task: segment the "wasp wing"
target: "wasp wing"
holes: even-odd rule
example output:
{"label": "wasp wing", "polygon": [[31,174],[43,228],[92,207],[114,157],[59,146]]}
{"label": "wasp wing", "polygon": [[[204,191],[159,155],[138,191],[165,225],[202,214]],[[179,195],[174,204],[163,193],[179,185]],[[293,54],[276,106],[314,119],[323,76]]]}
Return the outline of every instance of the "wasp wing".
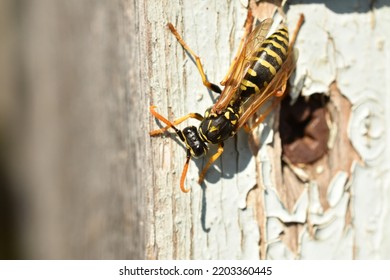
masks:
{"label": "wasp wing", "polygon": [[[278,97],[279,101],[281,100],[285,90],[286,85],[288,80],[295,68],[298,57],[298,49],[289,50],[288,56],[275,76],[271,81],[267,87],[261,93],[253,95],[244,105],[244,110],[237,124],[237,130],[247,123],[250,118],[258,111],[260,107],[273,97],[279,92],[281,92],[280,96]],[[269,114],[268,110],[265,114]],[[269,106],[272,108],[273,104]]]}
{"label": "wasp wing", "polygon": [[242,49],[230,68],[231,72],[229,76],[224,83],[225,86],[219,98],[213,107],[213,111],[220,111],[224,109],[230,102],[238,97],[240,84],[248,69],[253,61],[251,59],[256,53],[264,41],[273,22],[273,19],[269,18],[263,21],[258,25],[254,29],[248,36],[243,45]]}

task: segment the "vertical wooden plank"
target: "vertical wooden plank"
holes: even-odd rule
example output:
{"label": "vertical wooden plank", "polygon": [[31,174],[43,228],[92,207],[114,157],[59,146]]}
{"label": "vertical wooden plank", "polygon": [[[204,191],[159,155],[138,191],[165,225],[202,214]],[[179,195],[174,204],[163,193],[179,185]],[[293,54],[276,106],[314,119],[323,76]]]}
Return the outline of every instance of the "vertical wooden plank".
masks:
{"label": "vertical wooden plank", "polygon": [[[205,160],[192,160],[186,184],[192,187],[191,194],[182,194],[178,188],[181,170],[185,157],[183,146],[175,137],[156,137],[151,140],[153,152],[153,191],[149,191],[149,214],[152,230],[147,242],[148,258],[236,259],[261,258],[278,259],[347,258],[378,258],[387,256],[379,244],[387,247],[388,241],[384,234],[388,231],[384,218],[388,216],[388,189],[385,184],[387,167],[385,163],[388,154],[383,141],[385,133],[386,106],[373,107],[371,103],[380,104],[379,100],[388,100],[378,93],[388,92],[386,64],[378,63],[366,74],[372,63],[388,57],[383,34],[386,23],[387,6],[371,7],[369,1],[355,5],[351,2],[327,1],[319,5],[308,1],[298,4],[291,1],[287,11],[288,27],[293,31],[300,12],[305,14],[306,22],[298,38],[297,45],[300,53],[293,91],[301,91],[305,95],[320,93],[330,96],[331,132],[334,140],[329,142],[329,153],[314,164],[291,168],[283,161],[276,116],[271,116],[259,129],[260,144],[254,158],[249,150],[247,135],[239,134],[225,143],[225,152],[208,173],[204,184],[200,186],[195,182]],[[151,89],[151,104],[158,106],[161,114],[173,119],[190,112],[203,112],[217,97],[201,85],[199,75],[192,61],[165,27],[166,22],[172,22],[191,48],[201,57],[210,81],[218,82],[224,75],[238,43],[246,10],[238,1],[197,3],[182,0],[180,8],[164,2],[157,5],[147,5],[146,15],[148,19],[147,30],[151,35],[149,73]],[[375,219],[370,221],[368,205],[378,205]],[[375,179],[375,191],[365,196],[366,186]],[[378,229],[380,233],[372,235],[364,231],[367,226]],[[365,161],[373,152],[382,159],[377,161]],[[361,106],[358,100],[364,96],[369,104]],[[373,169],[382,170],[380,174],[368,176]],[[153,119],[150,124],[151,130],[159,126]],[[372,78],[369,83],[365,83],[366,75]],[[187,122],[196,125],[196,121]],[[376,248],[374,252],[367,248]]]}
{"label": "vertical wooden plank", "polygon": [[144,258],[145,239],[144,222],[145,218],[144,187],[148,178],[147,156],[144,139],[148,139],[144,125],[146,100],[141,87],[139,35],[137,4],[132,1],[58,1],[34,0],[30,1],[18,1],[18,5],[10,4],[17,28],[19,50],[13,57],[17,69],[12,78],[15,88],[10,97],[17,105],[8,132],[12,135],[8,161],[12,167],[12,190],[16,195],[16,203],[18,224],[16,232],[21,243],[20,258],[111,259]]}
{"label": "vertical wooden plank", "polygon": [[[154,175],[153,181],[154,191],[149,193],[153,200],[153,204],[149,205],[152,229],[148,244],[148,254],[149,258],[169,259],[173,258],[184,259],[207,259],[258,258],[258,250],[255,245],[259,239],[259,233],[255,221],[253,208],[246,208],[246,192],[255,185],[254,163],[250,153],[246,134],[240,135],[225,142],[225,153],[208,172],[205,181],[200,187],[197,183],[199,173],[208,157],[217,150],[212,146],[206,159],[192,160],[186,182],[186,186],[191,188],[191,193],[185,194],[179,190],[179,181],[185,158],[185,150],[177,137],[156,137],[152,139]],[[208,91],[202,84],[199,74],[193,62],[166,27],[166,22],[172,22],[189,46],[200,56],[207,75],[210,81],[217,83],[222,80],[234,55],[241,37],[246,16],[246,8],[238,1],[211,1],[203,2],[184,1],[179,5],[167,3],[148,5],[146,11],[149,24],[151,55],[149,67],[151,94],[151,104],[158,106],[158,111],[171,120],[191,112],[203,113],[216,100],[217,95]],[[188,125],[198,125],[198,121],[190,120],[178,126],[182,129]],[[159,126],[152,117],[149,128],[154,129]]]}
{"label": "vertical wooden plank", "polygon": [[10,135],[13,123],[9,121],[15,116],[16,103],[12,94],[15,92],[15,84],[13,81],[17,66],[13,60],[17,52],[17,41],[16,43],[17,26],[12,12],[13,8],[11,1],[0,1],[0,99],[0,259],[14,259],[19,257],[21,248],[16,235],[18,221],[17,220],[17,205],[14,204],[16,195],[12,187],[12,176],[9,175],[10,169],[9,154],[7,151],[10,146],[11,139]]}

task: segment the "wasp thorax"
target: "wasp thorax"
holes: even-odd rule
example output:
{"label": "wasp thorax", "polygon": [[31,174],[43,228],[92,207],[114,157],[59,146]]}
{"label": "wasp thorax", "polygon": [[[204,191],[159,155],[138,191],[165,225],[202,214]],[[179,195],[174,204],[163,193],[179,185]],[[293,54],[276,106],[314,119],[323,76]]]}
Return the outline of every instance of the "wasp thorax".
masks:
{"label": "wasp thorax", "polygon": [[206,142],[216,144],[222,142],[232,136],[236,133],[236,125],[240,115],[240,110],[239,106],[233,105],[227,105],[229,106],[220,113],[212,113],[210,108],[206,110],[204,119],[200,125],[199,132],[202,139]]}
{"label": "wasp thorax", "polygon": [[196,158],[199,157],[204,156],[207,152],[208,148],[206,144],[204,143],[199,135],[196,127],[194,126],[190,126],[185,128],[184,128],[182,132],[184,137],[184,141],[186,146],[186,148],[190,150],[192,156]]}

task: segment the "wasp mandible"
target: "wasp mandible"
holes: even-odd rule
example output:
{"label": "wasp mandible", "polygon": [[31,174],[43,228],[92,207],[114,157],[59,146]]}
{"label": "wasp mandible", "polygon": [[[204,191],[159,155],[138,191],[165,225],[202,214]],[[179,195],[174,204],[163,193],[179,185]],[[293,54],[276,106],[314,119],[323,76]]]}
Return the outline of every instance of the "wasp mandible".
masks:
{"label": "wasp mandible", "polygon": [[[231,64],[227,73],[221,83],[223,90],[215,84],[208,81],[199,57],[188,46],[170,22],[167,26],[185,50],[193,57],[204,84],[210,90],[220,94],[220,96],[215,104],[206,110],[203,116],[197,113],[190,113],[173,121],[170,121],[155,111],[156,106],[150,106],[150,111],[153,116],[167,125],[163,128],[151,131],[150,135],[155,136],[163,133],[171,127],[186,146],[187,154],[180,181],[180,187],[183,192],[188,192],[190,188],[185,188],[185,180],[191,157],[197,158],[206,155],[208,151],[208,144],[218,144],[217,152],[211,156],[199,176],[198,184],[202,183],[208,169],[220,156],[223,152],[223,142],[234,135],[243,126],[248,132],[258,126],[283,98],[288,80],[295,67],[298,54],[294,48],[294,44],[299,30],[304,20],[303,14],[300,17],[290,42],[287,26],[283,24],[271,35],[267,37],[268,32],[273,22],[269,17],[253,28],[254,17],[249,9],[245,25],[245,31],[240,43],[237,53]],[[199,127],[189,126],[181,130],[175,127],[189,118],[193,118],[200,121]],[[274,99],[261,115],[249,123],[249,119],[269,100],[274,97]]]}

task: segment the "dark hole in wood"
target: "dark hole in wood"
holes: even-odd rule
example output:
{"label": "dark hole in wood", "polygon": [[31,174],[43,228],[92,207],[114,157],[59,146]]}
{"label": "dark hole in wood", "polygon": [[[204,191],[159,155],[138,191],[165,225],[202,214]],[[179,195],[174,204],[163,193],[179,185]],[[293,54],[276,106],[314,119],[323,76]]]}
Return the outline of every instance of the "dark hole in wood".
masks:
{"label": "dark hole in wood", "polygon": [[287,96],[281,104],[279,130],[282,143],[283,154],[292,164],[307,164],[312,163],[321,158],[327,152],[328,148],[329,129],[327,121],[328,112],[326,106],[330,99],[323,94],[316,93],[307,97],[299,96],[296,102],[292,105],[290,96]]}

